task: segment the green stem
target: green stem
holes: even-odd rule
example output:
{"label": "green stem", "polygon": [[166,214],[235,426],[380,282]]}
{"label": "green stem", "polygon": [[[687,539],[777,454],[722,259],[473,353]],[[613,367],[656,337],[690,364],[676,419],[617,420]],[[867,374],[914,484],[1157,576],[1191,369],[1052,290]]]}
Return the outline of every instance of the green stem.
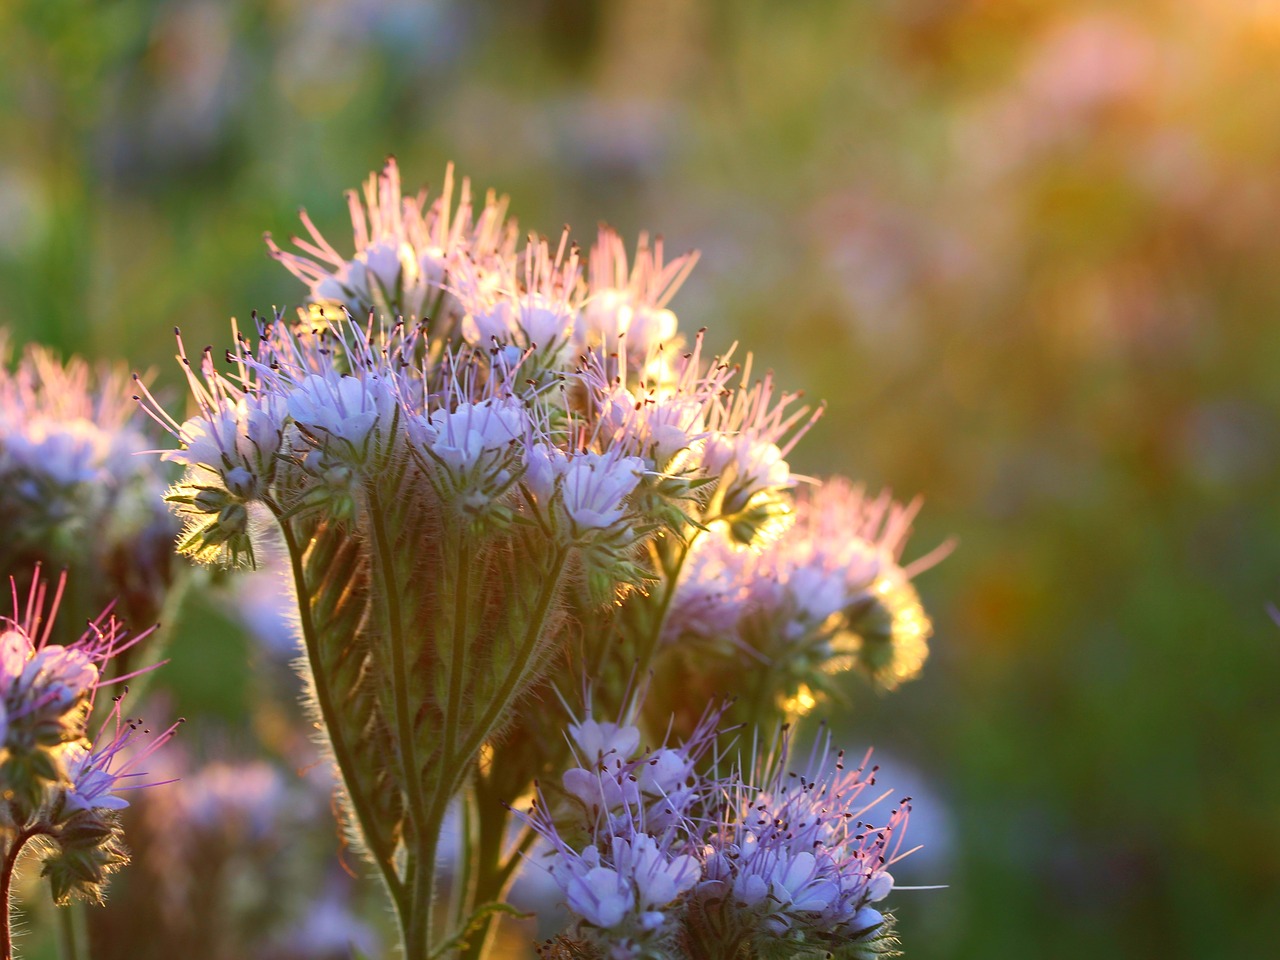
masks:
{"label": "green stem", "polygon": [[651,633],[647,639],[646,647],[637,660],[638,668],[642,674],[650,669],[660,641],[670,610],[678,584],[680,573],[695,541],[701,531],[695,528],[687,543],[681,544],[677,557],[672,564],[662,563],[665,578],[664,589],[662,598]]}
{"label": "green stem", "polygon": [[433,934],[431,916],[435,885],[435,863],[439,829],[444,815],[432,816],[424,823],[426,808],[421,785],[422,770],[417,758],[415,728],[409,697],[410,650],[405,640],[400,590],[395,576],[393,548],[386,525],[382,500],[375,481],[368,485],[370,526],[373,534],[375,574],[378,578],[385,610],[388,650],[391,669],[397,745],[415,843],[410,872],[409,929],[404,954],[410,959],[430,954]]}
{"label": "green stem", "polygon": [[[494,804],[491,811],[480,811],[479,823],[480,827],[474,888],[471,895],[471,911],[482,905],[504,900],[512,882],[516,868],[535,838],[534,832],[525,824],[505,863],[502,859],[502,844],[510,818],[506,810]],[[496,916],[488,915],[479,920],[468,938],[467,948],[462,953],[461,960],[480,960],[489,954],[496,931]]]}
{"label": "green stem", "polygon": [[476,893],[478,875],[482,875],[485,856],[483,845],[483,827],[475,785],[463,795],[460,814],[462,823],[460,833],[462,851],[452,885],[452,928],[456,931],[462,929],[477,902]]}
{"label": "green stem", "polygon": [[344,740],[333,692],[329,689],[328,678],[317,667],[323,662],[319,648],[320,640],[312,614],[302,552],[290,523],[286,521],[278,524],[285,542],[297,591],[299,622],[310,663],[313,689],[334,757],[342,777],[350,804],[364,842],[372,854],[397,912],[403,932],[407,931],[408,920],[404,886],[395,869],[390,850],[381,849],[372,839],[378,835],[373,826],[376,821],[368,799],[356,787],[355,767],[351,746]]}
{"label": "green stem", "polygon": [[74,900],[62,907],[54,907],[57,918],[57,937],[60,960],[90,960],[91,954],[87,928],[87,919],[85,913],[85,905],[82,901]]}

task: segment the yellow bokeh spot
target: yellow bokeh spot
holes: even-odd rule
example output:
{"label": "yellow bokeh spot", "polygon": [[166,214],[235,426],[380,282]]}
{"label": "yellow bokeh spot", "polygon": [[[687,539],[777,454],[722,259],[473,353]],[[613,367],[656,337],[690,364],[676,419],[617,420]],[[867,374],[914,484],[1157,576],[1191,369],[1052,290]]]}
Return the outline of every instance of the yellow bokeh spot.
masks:
{"label": "yellow bokeh spot", "polygon": [[795,694],[783,701],[782,707],[786,716],[796,718],[802,717],[808,714],[817,704],[817,698],[807,684],[802,683]]}

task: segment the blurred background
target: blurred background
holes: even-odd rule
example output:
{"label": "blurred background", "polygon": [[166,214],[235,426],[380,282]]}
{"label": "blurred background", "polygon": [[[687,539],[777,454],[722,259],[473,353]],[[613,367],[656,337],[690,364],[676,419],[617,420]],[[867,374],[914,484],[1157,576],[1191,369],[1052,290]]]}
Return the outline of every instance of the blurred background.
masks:
{"label": "blurred background", "polygon": [[[0,3],[0,321],[16,339],[154,370],[177,410],[182,402],[170,328],[179,323],[192,347],[229,342],[227,317],[300,302],[302,286],[267,258],[260,234],[292,235],[302,204],[341,251],[350,249],[343,193],[394,152],[409,184],[438,184],[449,159],[479,185],[508,193],[524,228],[592,239],[596,222],[663,233],[669,249],[701,248],[703,261],[673,305],[688,332],[707,325],[713,346],[739,340],[788,385],[828,401],[829,411],[791,459],[802,474],[842,473],[927,500],[907,559],[955,536],[957,552],[918,581],[937,630],[925,677],[887,698],[854,688],[841,739],[877,745],[914,783],[926,844],[911,879],[950,887],[894,897],[910,958],[1234,958],[1265,955],[1280,911],[1280,633],[1267,611],[1280,594],[1280,8],[1273,0],[811,0],[449,2],[445,0],[115,0]],[[240,598],[214,592],[191,599],[162,686],[175,710],[220,733],[216,755],[267,752],[292,780],[303,780],[284,733],[297,709],[287,681],[261,667],[275,655],[240,625]],[[311,820],[337,846],[323,802]],[[361,923],[385,925],[375,902]]]}

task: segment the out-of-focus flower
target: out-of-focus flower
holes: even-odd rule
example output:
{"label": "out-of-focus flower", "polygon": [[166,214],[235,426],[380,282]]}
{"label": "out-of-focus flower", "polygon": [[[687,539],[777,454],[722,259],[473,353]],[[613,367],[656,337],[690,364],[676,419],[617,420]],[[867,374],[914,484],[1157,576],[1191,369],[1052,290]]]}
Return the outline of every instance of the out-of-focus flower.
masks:
{"label": "out-of-focus flower", "polygon": [[776,539],[754,550],[737,544],[720,523],[695,539],[667,621],[666,638],[677,673],[686,682],[703,674],[732,677],[733,689],[744,692],[746,706],[740,719],[762,719],[758,712],[781,710],[780,719],[809,711],[822,691],[832,691],[832,677],[853,667],[885,689],[916,677],[927,655],[931,627],[910,578],[937,560],[945,548],[904,568],[900,557],[919,503],[901,506],[884,494],[873,498],[846,481],[835,478],[816,488],[806,489],[796,501],[794,523]]}
{"label": "out-of-focus flower", "polygon": [[[36,566],[67,570],[77,591],[63,603],[74,607],[57,628],[57,639],[68,643],[82,624],[111,602],[128,622],[149,623],[158,619],[179,571],[171,549],[177,526],[163,507],[164,478],[147,459],[136,455],[155,447],[130,403],[127,374],[122,370],[103,369],[94,374],[82,360],[61,363],[42,347],[29,347],[14,364],[0,332],[0,578],[16,578],[22,591]],[[120,664],[128,669],[133,663],[127,656]]]}

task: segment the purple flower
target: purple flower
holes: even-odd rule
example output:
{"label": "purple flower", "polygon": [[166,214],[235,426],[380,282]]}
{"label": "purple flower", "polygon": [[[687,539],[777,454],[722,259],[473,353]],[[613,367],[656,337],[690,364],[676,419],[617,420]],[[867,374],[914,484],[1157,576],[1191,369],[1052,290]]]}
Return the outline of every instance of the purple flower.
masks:
{"label": "purple flower", "polygon": [[719,823],[711,830],[707,850],[709,885],[702,888],[702,896],[718,897],[725,888],[731,893],[723,908],[738,914],[739,922],[765,935],[833,938],[866,933],[879,922],[871,922],[870,904],[883,900],[893,888],[892,865],[912,852],[901,848],[910,812],[910,797],[901,801],[879,827],[870,822],[869,813],[888,796],[887,792],[864,797],[875,784],[876,767],[845,770],[842,752],[832,754],[827,736],[816,747],[802,770],[788,770],[790,744],[785,735],[778,753],[757,772],[759,787],[741,783],[730,793]]}

